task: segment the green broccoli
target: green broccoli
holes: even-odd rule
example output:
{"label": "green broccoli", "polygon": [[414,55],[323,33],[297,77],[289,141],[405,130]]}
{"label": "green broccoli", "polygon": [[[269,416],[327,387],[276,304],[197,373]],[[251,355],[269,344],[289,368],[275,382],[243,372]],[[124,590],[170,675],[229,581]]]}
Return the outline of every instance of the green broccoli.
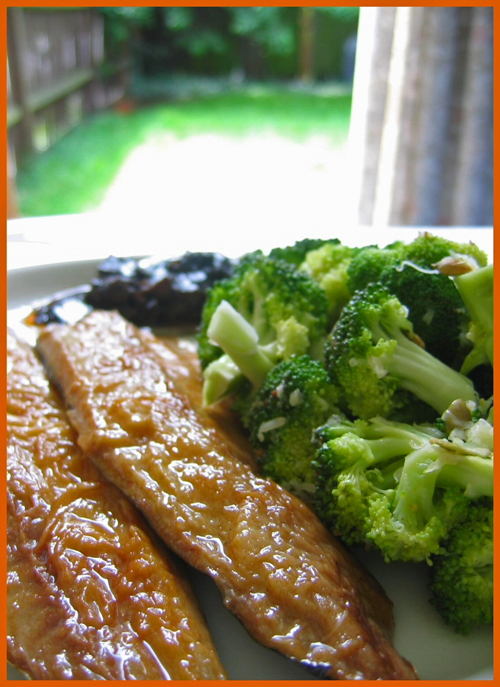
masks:
{"label": "green broccoli", "polygon": [[202,312],[199,330],[197,334],[198,354],[202,369],[206,368],[209,364],[218,358],[222,355],[222,350],[217,346],[210,342],[207,335],[207,331],[211,320],[219,304],[224,300],[230,303],[234,303],[238,302],[242,280],[246,270],[255,263],[259,263],[264,257],[263,251],[258,250],[244,255],[237,261],[233,274],[229,277],[218,281],[214,283],[207,293],[206,300]]}
{"label": "green broccoli", "polygon": [[369,284],[378,283],[385,285],[408,308],[414,331],[424,342],[426,350],[450,366],[459,368],[467,351],[464,336],[470,323],[463,302],[453,288],[453,281],[444,273],[440,273],[438,266],[442,260],[459,258],[474,268],[487,265],[487,254],[472,243],[461,243],[425,232],[409,243],[397,242],[384,248],[369,246],[361,250],[354,256],[348,269],[348,286],[351,292],[366,288]]}
{"label": "green broccoli", "polygon": [[461,634],[467,634],[477,626],[492,625],[493,619],[493,500],[485,497],[472,504],[469,508],[466,519],[454,527],[443,546],[444,550],[441,554],[433,557],[430,569],[430,581],[431,601],[445,621]]}
{"label": "green broccoli", "polygon": [[353,256],[347,270],[347,285],[351,293],[361,290],[372,284],[380,282],[384,274],[395,269],[399,268],[402,262],[402,245],[398,244],[383,248],[376,246],[368,246],[361,249]]}
{"label": "green broccoli", "polygon": [[341,245],[339,239],[315,239],[307,238],[298,241],[291,245],[283,247],[275,247],[270,251],[269,256],[272,260],[282,260],[296,268],[301,265],[310,251],[316,250],[327,244]]}
{"label": "green broccoli", "polygon": [[414,332],[423,342],[428,352],[449,366],[459,368],[463,359],[464,335],[469,325],[469,320],[462,300],[452,279],[436,270],[429,270],[416,266],[413,262],[403,261],[398,268],[386,271],[382,276],[381,281],[408,309]]}
{"label": "green broccoli", "polygon": [[320,284],[328,297],[330,320],[332,324],[337,320],[342,309],[351,297],[351,291],[348,286],[348,269],[353,257],[360,250],[342,244],[337,241],[329,241],[305,254],[304,259],[297,268],[309,275]]}
{"label": "green broccoli", "polygon": [[[317,428],[314,434],[314,443],[318,446],[313,465],[316,485],[315,508],[321,520],[348,544],[362,543],[366,541],[366,536],[370,499],[377,490],[395,489],[397,485],[397,476],[403,465],[405,455],[413,449],[427,444],[433,430],[421,429],[402,423],[391,422],[378,417],[369,421],[358,419],[351,421],[341,415],[331,417],[326,425]],[[437,431],[435,436],[444,436]]]}
{"label": "green broccoli", "polygon": [[454,280],[471,320],[471,325],[468,335],[474,347],[467,356],[461,368],[462,374],[469,374],[474,368],[485,363],[493,366],[493,346],[494,274],[493,263],[456,277]]}
{"label": "green broccoli", "polygon": [[455,399],[477,402],[478,398],[472,382],[466,377],[437,359],[413,340],[413,327],[408,318],[407,308],[385,287],[375,284],[356,292],[344,309],[325,345],[325,365],[333,380],[342,390],[348,410],[358,417],[366,419],[379,415],[388,418],[404,407],[416,404],[415,397],[435,410],[440,416]]}
{"label": "green broccoli", "polygon": [[486,253],[475,244],[473,242],[465,243],[456,242],[444,237],[433,235],[427,232],[423,232],[415,239],[402,248],[402,259],[410,261],[424,268],[431,268],[444,259],[450,257],[462,256],[474,266],[485,266],[488,261]]}
{"label": "green broccoli", "polygon": [[359,250],[342,244],[340,239],[303,239],[290,246],[274,248],[269,254],[270,258],[283,260],[312,277],[323,288],[328,298],[331,325],[336,320],[343,306],[350,299],[350,292],[347,286],[347,269],[353,256]]}
{"label": "green broccoli", "polygon": [[338,393],[321,363],[308,356],[293,356],[290,360],[280,362],[270,373],[263,384],[242,415],[243,423],[247,428],[265,474],[305,498],[310,498],[314,488],[314,472],[311,466],[316,448],[312,441],[314,429],[325,422],[329,416],[337,410]]}
{"label": "green broccoli", "polygon": [[348,286],[352,292],[365,288],[371,284],[377,283],[385,286],[409,309],[409,317],[413,325],[414,333],[419,336],[428,352],[452,367],[459,367],[465,354],[461,352],[464,346],[464,334],[467,330],[469,322],[463,302],[451,278],[431,266],[423,267],[405,258],[404,244],[386,248],[370,247],[360,250],[353,258],[348,268]]}
{"label": "green broccoli", "polygon": [[243,375],[251,381],[255,389],[259,388],[268,372],[281,360],[287,360],[293,355],[309,353],[316,357],[321,356],[328,325],[328,303],[325,293],[313,279],[284,262],[260,255],[255,255],[238,269],[230,279],[218,283],[210,293],[204,310],[200,332],[198,337],[201,353],[204,381],[204,403],[211,404],[233,389]]}
{"label": "green broccoli", "polygon": [[373,417],[370,421],[331,422],[316,431],[315,438],[319,445],[313,464],[316,474],[315,504],[318,514],[333,531],[348,543],[364,543],[377,547],[387,561],[424,561],[442,551],[442,544],[455,524],[465,518],[472,499],[493,495],[493,462],[490,457],[464,450],[431,427],[419,427]]}

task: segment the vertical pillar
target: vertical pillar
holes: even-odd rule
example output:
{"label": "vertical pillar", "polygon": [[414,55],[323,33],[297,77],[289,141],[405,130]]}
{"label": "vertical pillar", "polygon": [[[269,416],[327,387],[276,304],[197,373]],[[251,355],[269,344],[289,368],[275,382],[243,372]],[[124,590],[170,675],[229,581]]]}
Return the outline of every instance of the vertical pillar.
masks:
{"label": "vertical pillar", "polygon": [[493,7],[473,7],[469,46],[469,57],[466,67],[463,101],[463,120],[462,133],[459,144],[457,164],[456,199],[453,216],[454,222],[465,225],[478,224],[493,224],[493,95],[494,91],[493,74]]}
{"label": "vertical pillar", "polygon": [[359,44],[361,51],[356,63],[350,143],[352,156],[357,166],[354,182],[358,201],[358,221],[362,224],[431,226],[438,225],[490,225],[493,217],[493,9],[485,7],[398,7],[398,8],[361,8]]}
{"label": "vertical pillar", "polygon": [[22,131],[22,141],[21,148],[23,153],[32,152],[33,148],[32,136],[34,120],[29,98],[30,92],[29,69],[28,61],[30,56],[23,11],[22,7],[8,7],[9,53],[11,57],[9,63],[11,74],[12,92],[15,100],[22,110],[22,119],[19,125]]}
{"label": "vertical pillar", "polygon": [[300,10],[300,66],[301,80],[306,83],[312,82],[314,77],[314,61],[313,56],[314,34],[314,7],[302,7]]}
{"label": "vertical pillar", "polygon": [[391,57],[396,9],[391,7],[363,7],[360,11],[353,89],[353,97],[351,121],[349,136],[349,147],[353,178],[352,182],[354,194],[353,202],[358,209],[358,219],[361,224],[368,224],[372,223],[382,133],[384,125],[388,80],[388,72]]}

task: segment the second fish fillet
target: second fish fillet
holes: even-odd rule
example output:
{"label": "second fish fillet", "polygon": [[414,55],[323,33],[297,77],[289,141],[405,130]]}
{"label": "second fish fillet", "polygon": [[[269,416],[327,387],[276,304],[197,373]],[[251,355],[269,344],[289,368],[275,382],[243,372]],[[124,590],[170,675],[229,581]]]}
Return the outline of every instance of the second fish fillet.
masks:
{"label": "second fish fillet", "polygon": [[165,547],[124,494],[105,479],[75,443],[75,432],[69,423],[62,402],[48,382],[42,365],[30,347],[9,334],[7,342],[7,655],[12,664],[35,680],[68,680],[101,679],[113,680],[226,679],[226,674],[220,662],[202,614],[191,589]]}

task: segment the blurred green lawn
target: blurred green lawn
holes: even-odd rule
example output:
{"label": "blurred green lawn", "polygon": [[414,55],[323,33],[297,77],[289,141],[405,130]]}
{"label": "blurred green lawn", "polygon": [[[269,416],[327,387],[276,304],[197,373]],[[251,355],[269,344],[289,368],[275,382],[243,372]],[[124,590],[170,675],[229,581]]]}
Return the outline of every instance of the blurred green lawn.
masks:
{"label": "blurred green lawn", "polygon": [[325,136],[334,145],[344,143],[347,137],[351,110],[351,95],[329,95],[264,87],[254,87],[243,91],[222,93],[186,101],[170,102],[139,107],[127,113],[111,110],[87,118],[50,149],[29,159],[18,172],[17,183],[21,211],[24,216],[53,215],[82,212],[98,207],[110,185],[127,157],[133,149],[159,133],[169,133],[180,139],[208,132],[241,138],[245,136],[271,132],[298,141],[317,135]]}

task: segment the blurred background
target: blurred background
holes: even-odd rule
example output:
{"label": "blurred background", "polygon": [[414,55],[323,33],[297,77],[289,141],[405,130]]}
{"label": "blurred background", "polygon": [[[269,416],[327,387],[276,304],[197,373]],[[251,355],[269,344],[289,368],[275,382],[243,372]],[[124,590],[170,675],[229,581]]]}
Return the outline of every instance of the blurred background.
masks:
{"label": "blurred background", "polygon": [[487,226],[493,224],[493,7],[290,7],[150,7],[74,8],[8,7],[8,216],[33,217],[101,211],[113,216],[164,217],[180,228],[201,214],[228,227],[266,222],[269,227],[292,221],[311,236],[333,225],[392,226]]}

